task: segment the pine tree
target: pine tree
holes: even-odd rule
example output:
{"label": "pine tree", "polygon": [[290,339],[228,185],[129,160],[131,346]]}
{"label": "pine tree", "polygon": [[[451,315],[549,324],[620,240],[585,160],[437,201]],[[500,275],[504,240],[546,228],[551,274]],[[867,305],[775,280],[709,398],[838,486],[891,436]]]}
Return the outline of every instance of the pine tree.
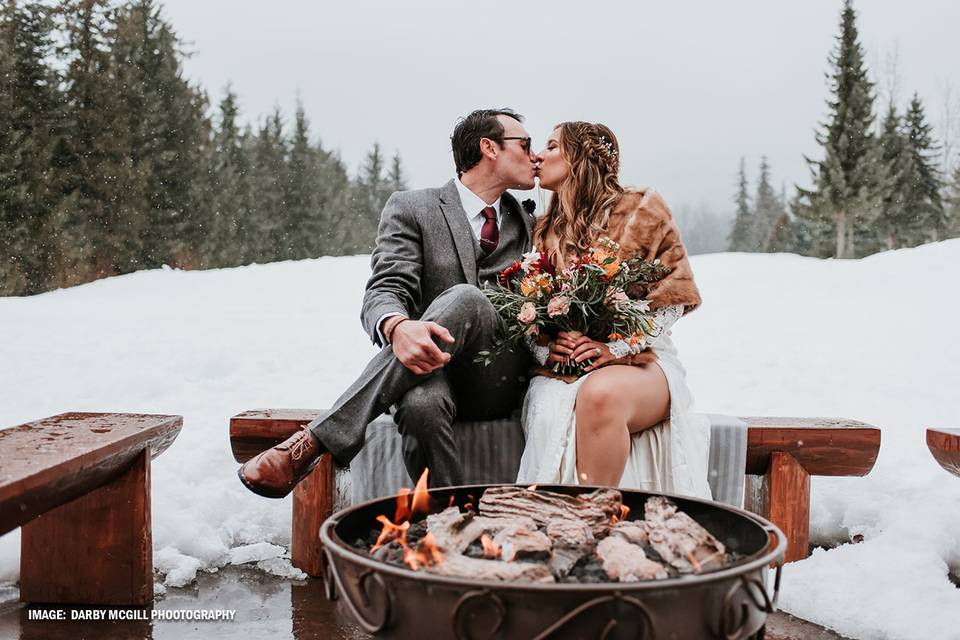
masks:
{"label": "pine tree", "polygon": [[140,240],[144,222],[146,184],[143,173],[135,168],[131,158],[130,115],[121,99],[121,88],[109,46],[115,35],[110,6],[107,0],[69,0],[58,7],[66,37],[65,55],[70,62],[65,73],[66,93],[68,114],[62,163],[62,170],[67,181],[64,198],[54,212],[60,232],[58,237],[62,262],[58,271],[60,284],[67,285],[134,270],[140,266]]}
{"label": "pine tree", "polygon": [[912,161],[911,186],[907,208],[909,212],[915,219],[920,230],[920,236],[914,239],[917,244],[931,240],[935,241],[944,237],[947,230],[947,220],[941,198],[942,180],[937,166],[939,146],[934,143],[932,136],[932,126],[927,123],[922,103],[915,92],[904,119],[904,125],[907,142],[907,149]]}
{"label": "pine tree", "polygon": [[389,184],[384,172],[384,160],[379,144],[375,143],[365,158],[358,177],[352,188],[352,193],[346,219],[339,222],[343,225],[343,237],[344,251],[352,253],[369,251],[372,247],[375,237],[381,211],[389,194]]}
{"label": "pine tree", "polygon": [[326,151],[319,142],[315,148],[317,156],[317,190],[318,208],[311,220],[310,228],[317,231],[310,235],[308,247],[310,256],[329,255],[341,255],[349,250],[343,244],[344,233],[342,225],[348,224],[347,217],[354,207],[354,198],[356,190],[344,164],[338,154]]}
{"label": "pine tree", "polygon": [[301,259],[312,256],[311,247],[314,236],[322,232],[321,226],[315,224],[320,212],[318,176],[318,153],[310,144],[309,123],[302,105],[298,98],[295,116],[294,128],[290,144],[285,187],[286,214],[282,223],[281,259]]}
{"label": "pine tree", "polygon": [[261,126],[253,144],[253,169],[251,177],[253,188],[252,208],[247,224],[248,234],[244,261],[264,263],[283,258],[290,254],[289,237],[285,223],[287,218],[286,203],[286,143],[284,139],[282,116],[277,107]]}
{"label": "pine tree", "polygon": [[122,98],[130,115],[131,133],[131,157],[135,168],[147,181],[146,199],[147,203],[146,218],[141,241],[143,247],[142,266],[148,268],[179,261],[195,263],[201,238],[197,219],[194,184],[199,180],[202,169],[203,138],[207,131],[204,120],[205,98],[184,79],[177,49],[179,42],[171,25],[163,18],[155,0],[136,0],[120,9],[117,18],[116,36],[112,49]]}
{"label": "pine tree", "polygon": [[807,160],[811,169],[813,190],[799,189],[801,206],[796,210],[814,230],[814,241],[821,245],[815,250],[828,254],[829,248],[820,244],[828,235],[834,238],[832,255],[839,258],[856,257],[855,239],[857,227],[869,224],[875,213],[875,205],[878,195],[878,173],[882,171],[879,146],[871,133],[874,117],[872,109],[874,100],[873,84],[868,78],[856,25],[856,16],[851,0],[845,0],[836,48],[828,60],[832,69],[828,77],[832,97],[828,102],[830,115],[815,138],[824,150],[824,159],[819,161]]}
{"label": "pine tree", "polygon": [[734,200],[736,205],[736,212],[729,238],[729,251],[755,251],[754,239],[755,219],[749,203],[748,186],[745,168],[745,160],[741,158],[738,176],[738,190]]}
{"label": "pine tree", "polygon": [[944,191],[945,195],[944,199],[946,215],[948,226],[946,238],[953,238],[960,237],[960,163],[958,163],[954,169],[950,178],[946,183]]}
{"label": "pine tree", "polygon": [[399,151],[396,151],[392,159],[390,169],[387,178],[387,188],[390,193],[407,190],[408,187],[402,166],[402,163]]}
{"label": "pine tree", "polygon": [[780,252],[790,252],[796,250],[796,229],[787,207],[786,185],[782,185],[781,191],[776,200],[776,214],[771,233],[768,241],[766,250],[771,253]]}
{"label": "pine tree", "polygon": [[52,167],[54,151],[59,138],[60,104],[59,79],[47,62],[53,49],[52,34],[53,24],[47,8],[39,3],[18,4],[9,1],[0,6],[0,244],[3,248],[0,257],[0,294],[30,294],[44,290],[49,279],[52,250],[49,241],[50,212],[56,202],[57,177]]}
{"label": "pine tree", "polygon": [[767,159],[764,155],[761,160],[753,218],[753,243],[756,251],[764,252],[769,250],[771,239],[783,211],[783,207],[770,182],[770,167]]}
{"label": "pine tree", "polygon": [[914,235],[915,220],[908,207],[912,189],[910,182],[914,171],[912,155],[909,150],[909,141],[904,132],[902,119],[897,112],[895,105],[891,103],[882,125],[879,140],[883,161],[888,177],[888,182],[881,199],[879,215],[875,223],[877,234],[886,249],[891,250],[905,245],[910,237]]}
{"label": "pine tree", "polygon": [[210,155],[209,172],[210,208],[208,230],[206,237],[205,258],[210,266],[218,267],[239,265],[243,262],[245,243],[247,239],[246,225],[251,207],[250,172],[246,135],[240,132],[237,120],[239,112],[236,96],[228,85],[219,106],[219,123],[214,132]]}

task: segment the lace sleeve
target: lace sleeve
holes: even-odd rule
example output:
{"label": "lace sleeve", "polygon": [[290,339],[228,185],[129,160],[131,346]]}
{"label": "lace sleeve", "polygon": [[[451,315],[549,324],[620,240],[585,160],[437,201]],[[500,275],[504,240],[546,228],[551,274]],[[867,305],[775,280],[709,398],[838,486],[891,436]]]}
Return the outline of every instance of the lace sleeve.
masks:
{"label": "lace sleeve", "polygon": [[644,336],[643,340],[631,345],[626,339],[605,343],[612,355],[617,359],[636,354],[655,344],[658,338],[668,332],[671,326],[683,315],[684,305],[672,305],[659,308],[652,312],[653,327],[650,336]]}
{"label": "lace sleeve", "polygon": [[525,336],[525,343],[536,361],[542,366],[546,364],[550,351],[549,346],[537,344],[532,336]]}

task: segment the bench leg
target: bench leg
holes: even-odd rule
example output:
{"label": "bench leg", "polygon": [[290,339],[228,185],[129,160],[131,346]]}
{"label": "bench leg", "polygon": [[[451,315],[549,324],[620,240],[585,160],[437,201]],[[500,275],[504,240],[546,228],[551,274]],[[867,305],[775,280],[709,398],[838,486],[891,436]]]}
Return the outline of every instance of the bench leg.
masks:
{"label": "bench leg", "polygon": [[765,476],[756,476],[748,475],[746,479],[745,508],[771,521],[783,531],[788,540],[785,561],[789,562],[804,559],[808,556],[809,536],[810,485],[810,475],[789,453],[776,451],[771,454],[770,466]]}
{"label": "bench leg", "polygon": [[153,602],[152,545],[150,494],[150,452],[145,450],[138,455],[130,468],[114,481],[75,500],[54,509],[23,525],[21,533],[21,561],[20,600],[26,602],[144,606]]}
{"label": "bench leg", "polygon": [[334,480],[334,464],[330,454],[324,454],[314,471],[295,487],[293,495],[291,563],[312,577],[323,577],[323,558],[319,535],[320,526],[333,512],[335,491]]}

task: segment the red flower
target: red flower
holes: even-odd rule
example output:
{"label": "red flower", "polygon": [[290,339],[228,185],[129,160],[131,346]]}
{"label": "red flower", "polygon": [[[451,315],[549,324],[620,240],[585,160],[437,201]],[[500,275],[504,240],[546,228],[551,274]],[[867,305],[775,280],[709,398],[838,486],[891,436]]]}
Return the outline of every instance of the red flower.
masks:
{"label": "red flower", "polygon": [[507,287],[511,277],[521,270],[521,261],[517,260],[501,272],[498,276],[498,281],[502,286]]}
{"label": "red flower", "polygon": [[540,252],[540,256],[537,262],[533,264],[533,268],[539,271],[549,273],[555,276],[555,268],[548,256],[545,252]]}

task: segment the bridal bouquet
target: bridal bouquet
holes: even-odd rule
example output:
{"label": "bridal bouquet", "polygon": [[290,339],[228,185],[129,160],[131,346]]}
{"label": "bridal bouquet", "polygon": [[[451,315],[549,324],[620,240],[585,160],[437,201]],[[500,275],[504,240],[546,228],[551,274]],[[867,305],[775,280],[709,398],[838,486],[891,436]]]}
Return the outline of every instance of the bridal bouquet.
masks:
{"label": "bridal bouquet", "polygon": [[[607,238],[602,238],[597,245],[575,259],[569,267],[557,273],[546,254],[534,249],[499,274],[497,284],[484,286],[483,292],[497,310],[501,322],[491,351],[479,352],[477,361],[489,364],[497,355],[515,348],[527,338],[542,342],[561,331],[587,336],[599,342],[626,340],[636,344],[653,331],[646,296],[650,285],[669,274],[670,269],[658,261],[651,262],[638,258],[622,260],[618,257],[620,245]],[[587,362],[578,365],[572,361],[568,364],[555,364],[553,372],[563,375],[580,375]]]}

